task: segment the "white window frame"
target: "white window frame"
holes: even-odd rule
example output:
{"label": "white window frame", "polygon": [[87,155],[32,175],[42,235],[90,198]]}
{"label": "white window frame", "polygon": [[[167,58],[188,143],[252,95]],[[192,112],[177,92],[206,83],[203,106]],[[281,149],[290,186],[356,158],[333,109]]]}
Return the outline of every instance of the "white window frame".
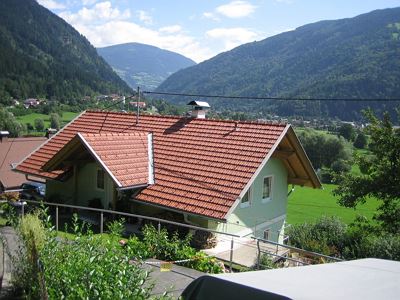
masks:
{"label": "white window frame", "polygon": [[[105,171],[103,169],[99,168],[96,169],[95,186],[97,190],[99,190],[104,191],[105,189]],[[98,186],[98,178],[99,172],[100,170],[103,174],[103,186],[102,188]]]}
{"label": "white window frame", "polygon": [[[252,187],[249,187],[249,188],[244,195],[241,200],[240,205],[241,208],[246,208],[251,206],[252,194]],[[243,199],[247,194],[248,196],[248,201],[244,202],[243,203]]]}
{"label": "white window frame", "polygon": [[[273,189],[274,177],[273,175],[270,175],[263,177],[262,184],[262,197],[261,202],[263,203],[267,203],[271,201],[273,196]],[[270,178],[270,188],[269,197],[265,198],[263,197],[264,191],[264,183],[266,178]]]}

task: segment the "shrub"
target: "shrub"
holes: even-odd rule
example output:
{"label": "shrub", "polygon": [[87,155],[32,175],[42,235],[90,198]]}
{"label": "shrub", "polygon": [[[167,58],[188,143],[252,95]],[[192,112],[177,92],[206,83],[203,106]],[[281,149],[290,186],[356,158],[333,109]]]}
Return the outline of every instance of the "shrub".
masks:
{"label": "shrub", "polygon": [[216,237],[214,233],[202,230],[196,230],[191,241],[191,244],[194,248],[199,249],[209,249],[215,247],[217,243],[217,241]]}
{"label": "shrub", "polygon": [[210,257],[204,253],[197,251],[190,246],[191,236],[189,233],[184,239],[179,238],[179,234],[176,232],[172,234],[168,233],[167,228],[163,228],[159,231],[152,225],[146,224],[143,228],[143,239],[141,240],[136,237],[131,237],[127,243],[127,250],[130,256],[138,260],[145,260],[149,258],[154,258],[166,261],[188,260],[189,261],[179,264],[207,273],[220,273],[224,271],[224,266],[214,258]]}
{"label": "shrub", "polygon": [[344,173],[348,173],[351,169],[351,164],[347,161],[345,161],[340,159],[332,163],[331,167],[332,171],[336,173],[337,174]]}
{"label": "shrub", "polygon": [[258,270],[262,270],[275,269],[276,267],[276,266],[272,259],[271,260],[271,256],[265,253],[260,256],[260,260],[258,268]]}
{"label": "shrub", "polygon": [[297,247],[307,250],[322,253],[326,255],[340,256],[344,247],[345,235],[347,228],[345,224],[335,217],[325,217],[325,216],[313,223],[307,223],[290,226],[287,231],[290,238],[290,244]]}
{"label": "shrub", "polygon": [[77,223],[77,216],[74,217],[72,228],[76,238],[72,241],[59,240],[51,229],[45,227],[40,219],[40,213],[26,215],[20,225],[19,230],[23,245],[16,259],[17,263],[15,273],[16,284],[23,289],[28,299],[42,299],[46,296],[51,299],[149,299],[153,284],[146,282],[149,274],[131,261],[129,256],[118,243],[111,239],[106,240],[96,237],[89,231],[87,235],[81,234],[84,228]]}

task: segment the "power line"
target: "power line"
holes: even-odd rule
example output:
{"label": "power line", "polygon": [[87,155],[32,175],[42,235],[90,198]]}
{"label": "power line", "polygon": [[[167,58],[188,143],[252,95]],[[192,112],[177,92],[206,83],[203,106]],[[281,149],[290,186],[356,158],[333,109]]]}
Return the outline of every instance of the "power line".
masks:
{"label": "power line", "polygon": [[266,100],[289,101],[340,101],[363,102],[376,102],[380,101],[393,102],[400,102],[400,98],[326,98],[322,97],[314,98],[290,97],[272,97],[264,96],[266,97],[248,96],[236,96],[220,95],[198,94],[177,93],[169,92],[162,92],[142,91],[143,94],[152,94],[159,95],[178,96],[190,97],[209,98],[231,99],[252,100]]}

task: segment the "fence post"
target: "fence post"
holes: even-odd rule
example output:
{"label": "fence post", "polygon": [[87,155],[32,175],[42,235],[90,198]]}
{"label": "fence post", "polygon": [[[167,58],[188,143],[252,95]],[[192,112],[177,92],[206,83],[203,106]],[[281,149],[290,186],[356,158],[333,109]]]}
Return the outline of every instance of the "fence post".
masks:
{"label": "fence post", "polygon": [[24,207],[25,203],[24,200],[21,204],[21,216],[23,219],[24,215]]}
{"label": "fence post", "polygon": [[100,233],[103,233],[103,219],[104,215],[103,217],[103,212],[101,212],[100,219]]}
{"label": "fence post", "polygon": [[59,226],[58,228],[59,218],[59,208],[60,207],[56,206],[56,232],[58,232]]}
{"label": "fence post", "polygon": [[257,238],[257,247],[258,251],[257,258],[257,269],[260,269],[260,261],[261,253],[260,246],[260,242]]}
{"label": "fence post", "polygon": [[158,233],[162,232],[161,231],[161,225],[159,221],[158,223]]}
{"label": "fence post", "polygon": [[230,256],[230,273],[232,273],[233,256],[233,251],[234,241],[232,236],[231,241]]}

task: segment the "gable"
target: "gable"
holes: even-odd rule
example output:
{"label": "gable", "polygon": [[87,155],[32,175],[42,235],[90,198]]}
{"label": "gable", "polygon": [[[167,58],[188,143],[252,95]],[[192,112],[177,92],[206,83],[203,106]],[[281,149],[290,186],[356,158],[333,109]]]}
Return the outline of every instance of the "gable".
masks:
{"label": "gable", "polygon": [[152,140],[151,134],[140,132],[138,133],[102,133],[98,134],[84,133],[78,133],[65,145],[47,162],[43,165],[42,169],[46,171],[64,170],[70,165],[83,160],[88,161],[88,154],[96,161],[111,178],[119,189],[127,189],[152,184],[153,181]]}

